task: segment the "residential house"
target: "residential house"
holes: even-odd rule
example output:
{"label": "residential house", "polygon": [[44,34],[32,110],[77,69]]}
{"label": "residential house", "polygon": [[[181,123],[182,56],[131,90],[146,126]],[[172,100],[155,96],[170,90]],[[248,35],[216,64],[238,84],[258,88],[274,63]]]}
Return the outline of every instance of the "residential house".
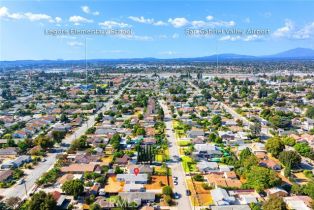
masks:
{"label": "residential house", "polygon": [[210,191],[210,192],[213,199],[214,204],[217,206],[221,206],[230,205],[234,203],[235,201],[235,197],[229,195],[227,191],[225,189],[219,188],[217,188]]}
{"label": "residential house", "polygon": [[202,160],[203,161],[201,161],[197,163],[197,167],[201,173],[211,172],[214,171],[218,171],[219,167],[217,163],[215,162],[210,162]]}
{"label": "residential house", "polygon": [[151,192],[120,192],[118,195],[124,200],[125,200],[129,203],[134,202],[138,205],[140,205],[144,203],[150,202],[154,202],[155,200],[155,193]]}
{"label": "residential house", "polygon": [[16,159],[7,161],[1,164],[1,169],[16,168],[17,168],[24,164],[25,163],[31,162],[31,157],[27,155],[21,155],[23,156],[18,156]]}
{"label": "residential house", "polygon": [[13,170],[1,170],[0,173],[0,182],[6,182],[10,180],[11,179],[13,174]]}
{"label": "residential house", "polygon": [[205,132],[204,134],[204,130],[200,129],[193,129],[187,132],[187,136],[190,138],[195,138],[200,136],[204,136]]}
{"label": "residential house", "polygon": [[287,197],[284,197],[283,199],[286,204],[288,208],[288,209],[301,210],[310,210],[312,209],[311,206],[312,199],[308,196],[291,196]]}
{"label": "residential house", "polygon": [[119,181],[127,183],[126,184],[130,183],[139,184],[147,184],[148,180],[148,175],[146,174],[139,174],[136,176],[133,174],[117,174],[116,178],[118,182]]}
{"label": "residential house", "polygon": [[97,167],[98,167],[98,165],[93,163],[85,164],[78,164],[74,163],[76,164],[72,164],[68,166],[66,166],[61,168],[61,172],[66,173],[77,173],[82,174],[86,172],[95,172]]}
{"label": "residential house", "polygon": [[278,196],[280,197],[284,197],[288,195],[288,192],[285,190],[281,188],[277,187],[272,187],[274,188],[271,188],[264,191],[266,192],[268,197],[272,195]]}

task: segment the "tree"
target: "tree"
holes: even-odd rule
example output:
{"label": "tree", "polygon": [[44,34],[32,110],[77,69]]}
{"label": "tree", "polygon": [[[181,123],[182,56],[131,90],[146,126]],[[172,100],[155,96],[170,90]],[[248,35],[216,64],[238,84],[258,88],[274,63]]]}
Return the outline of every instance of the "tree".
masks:
{"label": "tree", "polygon": [[278,196],[270,196],[270,197],[263,205],[263,210],[287,210],[286,205],[282,198]]}
{"label": "tree", "polygon": [[171,196],[173,192],[171,187],[170,186],[166,186],[162,188],[162,192],[164,195],[168,195]]}
{"label": "tree", "polygon": [[278,185],[280,182],[280,178],[278,177],[277,176],[275,172],[267,168],[262,167],[258,166],[252,166],[245,174],[246,179],[247,181],[244,185],[250,188],[254,188],[256,191],[260,192],[265,189],[268,188]]}
{"label": "tree", "polygon": [[55,130],[53,131],[52,132],[52,136],[53,140],[59,143],[61,142],[64,137],[65,137],[66,133],[65,131],[59,131]]}
{"label": "tree", "polygon": [[101,210],[102,208],[98,205],[100,204],[94,203],[91,205],[90,204],[89,210]]}
{"label": "tree", "polygon": [[245,149],[241,151],[240,156],[240,161],[242,161],[246,159],[248,157],[254,154],[250,151],[250,149],[249,148],[245,148]]}
{"label": "tree", "polygon": [[303,188],[303,192],[309,196],[313,199],[314,199],[314,181],[311,181],[307,183]]}
{"label": "tree", "polygon": [[296,142],[294,138],[287,136],[286,136],[282,138],[282,142],[286,145],[290,146],[294,146]]}
{"label": "tree", "polygon": [[266,147],[267,152],[270,152],[274,157],[278,157],[279,153],[283,151],[285,147],[281,140],[278,136],[274,136],[276,137],[273,137],[267,140],[265,147]]}
{"label": "tree", "polygon": [[221,126],[221,119],[220,115],[217,115],[213,116],[213,117],[211,121],[212,124],[216,126]]}
{"label": "tree", "polygon": [[121,137],[119,133],[115,133],[110,140],[110,144],[112,145],[114,149],[119,149],[120,145]]}
{"label": "tree", "polygon": [[250,127],[251,132],[254,137],[259,136],[260,136],[261,130],[262,126],[261,128],[261,123],[259,121],[255,121]]}
{"label": "tree", "polygon": [[284,166],[293,168],[301,163],[301,158],[299,154],[297,152],[293,151],[284,151],[280,153],[279,158],[280,161]]}
{"label": "tree", "polygon": [[84,190],[84,186],[83,181],[76,179],[72,180],[70,180],[65,182],[62,186],[62,191],[69,195],[73,195],[76,199],[80,194],[82,194]]}
{"label": "tree", "polygon": [[28,205],[27,210],[35,210],[33,209],[40,210],[52,210],[56,209],[56,202],[52,196],[51,194],[48,194],[43,191],[41,191],[39,192],[34,194],[31,199]]}
{"label": "tree", "polygon": [[309,106],[311,107],[308,107],[306,111],[305,116],[309,118],[314,119],[314,106]]}
{"label": "tree", "polygon": [[69,120],[66,114],[62,113],[64,114],[61,114],[60,119],[61,122],[65,123],[69,122]]}
{"label": "tree", "polygon": [[46,149],[52,147],[54,145],[54,141],[50,138],[47,136],[43,134],[41,134],[34,140],[36,141],[34,141],[36,145],[40,146],[41,148]]}

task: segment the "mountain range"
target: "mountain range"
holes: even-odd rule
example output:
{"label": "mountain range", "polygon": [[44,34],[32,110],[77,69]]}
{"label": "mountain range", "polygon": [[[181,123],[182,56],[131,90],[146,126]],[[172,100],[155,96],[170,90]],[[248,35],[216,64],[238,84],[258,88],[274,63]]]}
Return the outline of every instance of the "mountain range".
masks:
{"label": "mountain range", "polygon": [[[114,63],[146,63],[179,62],[213,62],[217,60],[222,61],[268,61],[272,60],[276,61],[281,60],[314,60],[314,50],[309,48],[295,48],[286,51],[271,55],[259,56],[245,55],[228,53],[222,54],[216,54],[208,56],[188,58],[176,58],[164,59],[148,57],[144,58],[132,58],[110,59],[89,59],[88,62],[91,63],[102,63],[104,62],[113,64]],[[38,66],[61,64],[81,64],[85,62],[84,60],[64,60],[29,60],[7,61],[0,61],[2,68],[12,67],[17,66],[25,66],[40,65]]]}

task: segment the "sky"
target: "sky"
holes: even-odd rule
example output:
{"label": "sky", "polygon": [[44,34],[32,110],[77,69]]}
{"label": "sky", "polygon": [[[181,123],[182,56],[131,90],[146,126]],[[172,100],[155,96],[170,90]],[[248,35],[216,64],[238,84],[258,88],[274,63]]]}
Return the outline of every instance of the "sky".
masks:
{"label": "sky", "polygon": [[[299,47],[314,48],[314,1],[304,0],[273,1],[267,0],[231,0],[227,1],[203,0],[141,0],[99,0],[93,1],[71,0],[39,0],[35,1],[19,0],[1,1],[0,0],[0,60],[80,59],[85,59],[85,46],[87,59],[136,58],[151,57],[162,58],[195,57],[212,55],[218,53],[233,53],[247,55],[268,55]],[[68,33],[72,30],[97,30],[105,34],[76,35]],[[64,32],[62,34],[52,35],[55,30]]]}

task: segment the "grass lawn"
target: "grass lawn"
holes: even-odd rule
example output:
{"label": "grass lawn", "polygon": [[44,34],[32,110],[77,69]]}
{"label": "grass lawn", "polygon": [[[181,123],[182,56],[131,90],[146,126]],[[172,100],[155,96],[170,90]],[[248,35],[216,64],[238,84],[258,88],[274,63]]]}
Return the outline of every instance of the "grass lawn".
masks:
{"label": "grass lawn", "polygon": [[178,144],[180,147],[188,146],[192,143],[188,140],[180,140],[179,139]]}
{"label": "grass lawn", "polygon": [[165,153],[164,155],[160,154],[155,155],[155,159],[157,162],[161,162],[165,161],[169,159],[169,149],[167,149],[166,148]]}
{"label": "grass lawn", "polygon": [[182,159],[182,164],[185,172],[187,173],[191,172],[195,172],[197,171],[196,167],[196,163],[194,163],[191,157],[187,156],[183,156],[181,157]]}

